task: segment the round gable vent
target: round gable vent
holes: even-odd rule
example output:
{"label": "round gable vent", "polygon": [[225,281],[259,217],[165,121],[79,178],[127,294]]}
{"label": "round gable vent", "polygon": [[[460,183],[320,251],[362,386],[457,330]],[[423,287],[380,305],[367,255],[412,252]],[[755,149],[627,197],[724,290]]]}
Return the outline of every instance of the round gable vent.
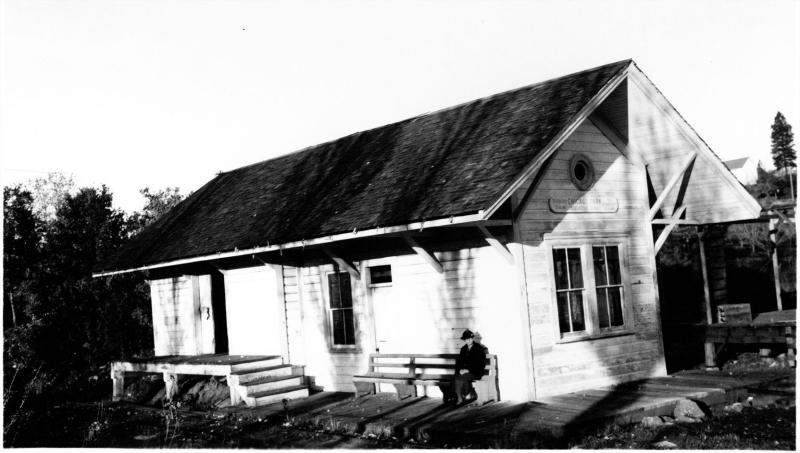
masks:
{"label": "round gable vent", "polygon": [[572,182],[579,190],[588,190],[594,182],[594,169],[589,158],[582,154],[576,154],[571,158],[569,165],[569,175]]}

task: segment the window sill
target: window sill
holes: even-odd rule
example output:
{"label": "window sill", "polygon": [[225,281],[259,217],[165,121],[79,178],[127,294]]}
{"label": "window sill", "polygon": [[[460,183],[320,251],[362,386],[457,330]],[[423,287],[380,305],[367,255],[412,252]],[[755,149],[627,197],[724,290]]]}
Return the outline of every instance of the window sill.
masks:
{"label": "window sill", "polygon": [[385,283],[371,283],[367,286],[370,288],[374,288],[389,287],[393,286],[393,283],[391,282],[387,282]]}
{"label": "window sill", "polygon": [[360,347],[355,345],[349,346],[351,345],[344,345],[340,346],[329,346],[328,351],[332,354],[360,354],[362,351]]}
{"label": "window sill", "polygon": [[562,344],[585,341],[589,341],[610,338],[624,336],[635,335],[636,332],[630,329],[626,329],[624,330],[619,330],[589,334],[577,336],[572,336],[565,338],[561,338],[557,340],[556,344]]}

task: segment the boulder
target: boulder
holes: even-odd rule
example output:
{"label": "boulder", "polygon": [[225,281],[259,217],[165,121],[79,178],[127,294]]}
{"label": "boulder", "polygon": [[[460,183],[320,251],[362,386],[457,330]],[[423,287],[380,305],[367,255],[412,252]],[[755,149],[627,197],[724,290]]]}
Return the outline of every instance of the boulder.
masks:
{"label": "boulder", "polygon": [[740,413],[743,411],[743,407],[742,403],[737,402],[730,405],[725,406],[722,410],[726,413]]}
{"label": "boulder", "polygon": [[671,442],[666,440],[662,440],[662,441],[655,443],[652,444],[653,447],[659,449],[673,449],[677,448],[677,445]]}
{"label": "boulder", "polygon": [[678,401],[673,411],[673,414],[677,422],[687,421],[683,419],[692,419],[699,420],[705,418],[705,414],[699,406],[695,402],[688,399],[683,399]]}
{"label": "boulder", "polygon": [[649,417],[644,417],[640,422],[642,426],[650,428],[651,427],[659,427],[664,425],[664,423],[660,417],[655,416],[651,416]]}

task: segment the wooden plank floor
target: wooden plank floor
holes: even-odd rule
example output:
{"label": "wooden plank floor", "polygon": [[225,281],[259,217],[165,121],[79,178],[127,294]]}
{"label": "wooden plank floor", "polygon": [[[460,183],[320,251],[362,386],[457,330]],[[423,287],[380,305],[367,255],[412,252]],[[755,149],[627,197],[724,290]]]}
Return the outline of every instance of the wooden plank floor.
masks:
{"label": "wooden plank floor", "polygon": [[251,355],[208,354],[204,355],[186,356],[159,356],[147,358],[137,358],[125,360],[130,363],[178,364],[216,365],[234,365],[262,360],[270,360],[279,356]]}
{"label": "wooden plank floor", "polygon": [[523,446],[537,437],[559,437],[610,423],[633,423],[646,416],[670,414],[678,400],[688,398],[714,405],[736,400],[752,389],[786,376],[773,374],[743,378],[730,376],[719,372],[683,372],[675,375],[649,379],[544,398],[530,402],[502,402],[476,406],[456,407],[442,404],[441,399],[420,397],[397,400],[390,394],[369,395],[350,399],[317,410],[293,412],[293,417],[299,423],[356,435],[369,435],[426,441],[435,440],[437,445],[461,445],[465,439],[497,439],[497,443],[487,445],[501,447],[511,441]]}

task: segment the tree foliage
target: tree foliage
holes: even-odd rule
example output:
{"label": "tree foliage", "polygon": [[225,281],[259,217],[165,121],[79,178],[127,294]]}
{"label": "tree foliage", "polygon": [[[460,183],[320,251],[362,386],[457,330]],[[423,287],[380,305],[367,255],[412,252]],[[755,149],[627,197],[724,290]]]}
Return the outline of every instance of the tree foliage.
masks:
{"label": "tree foliage", "polygon": [[146,188],[140,190],[140,194],[145,198],[146,202],[142,212],[133,214],[132,221],[139,225],[139,230],[153,222],[179,203],[185,198],[178,187],[168,187],[164,189],[151,192],[151,188]]}
{"label": "tree foliage", "polygon": [[[6,416],[4,431],[7,435],[26,405],[37,399],[51,401],[68,392],[74,395],[94,390],[107,394],[108,366],[109,361],[152,354],[153,341],[151,325],[149,291],[143,275],[135,273],[103,278],[92,278],[92,270],[97,262],[107,257],[142,226],[142,219],[153,220],[181,198],[177,188],[154,192],[142,190],[149,203],[145,211],[130,216],[112,207],[112,195],[106,187],[65,191],[63,185],[55,184],[51,194],[40,199],[49,199],[56,207],[52,217],[37,215],[36,194],[22,186],[4,187],[4,307],[8,321],[4,324],[4,405]],[[42,183],[37,186],[41,195],[45,195]],[[64,181],[54,176],[51,181]]]}
{"label": "tree foliage", "polygon": [[31,180],[27,185],[29,190],[33,197],[32,209],[35,216],[42,222],[51,222],[55,220],[56,214],[61,205],[65,200],[67,196],[75,190],[75,184],[72,176],[65,175],[59,172],[49,172],[47,176]]}
{"label": "tree foliage", "polygon": [[771,136],[772,144],[772,151],[773,161],[776,169],[788,169],[795,166],[796,155],[795,154],[793,139],[793,134],[791,126],[786,120],[782,113],[778,112],[775,117],[772,127],[772,132]]}

